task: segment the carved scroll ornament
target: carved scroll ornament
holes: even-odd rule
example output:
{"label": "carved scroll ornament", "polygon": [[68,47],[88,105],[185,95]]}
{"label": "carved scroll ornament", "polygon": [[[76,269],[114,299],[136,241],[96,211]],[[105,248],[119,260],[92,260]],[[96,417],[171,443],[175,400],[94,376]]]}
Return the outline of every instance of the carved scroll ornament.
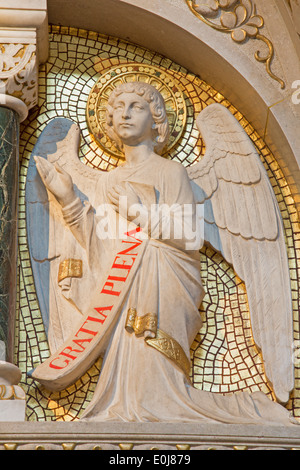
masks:
{"label": "carved scroll ornament", "polygon": [[191,11],[203,22],[214,29],[222,32],[231,34],[231,38],[238,43],[242,43],[248,39],[255,39],[264,43],[268,47],[268,52],[263,55],[259,49],[255,54],[255,58],[257,61],[265,64],[267,72],[271,78],[275,80],[280,84],[283,90],[285,86],[284,81],[275,75],[271,69],[271,64],[274,57],[274,48],[273,44],[267,37],[259,32],[264,25],[264,20],[262,16],[257,14],[256,7],[252,0],[186,0]]}
{"label": "carved scroll ornament", "polygon": [[22,44],[2,43],[0,46],[0,93],[11,95],[22,100],[26,105],[30,109],[37,104],[37,82],[38,76],[37,71],[36,48],[36,44]]}

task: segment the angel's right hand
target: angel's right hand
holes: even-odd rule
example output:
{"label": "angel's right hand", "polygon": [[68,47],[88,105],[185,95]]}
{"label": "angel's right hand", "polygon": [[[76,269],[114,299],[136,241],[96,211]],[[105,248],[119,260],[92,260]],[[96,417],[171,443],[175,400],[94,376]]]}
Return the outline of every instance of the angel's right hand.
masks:
{"label": "angel's right hand", "polygon": [[37,156],[35,156],[36,167],[45,186],[55,197],[61,206],[64,207],[73,202],[76,197],[75,193],[72,179],[70,175],[61,167],[56,163],[54,165],[44,158]]}

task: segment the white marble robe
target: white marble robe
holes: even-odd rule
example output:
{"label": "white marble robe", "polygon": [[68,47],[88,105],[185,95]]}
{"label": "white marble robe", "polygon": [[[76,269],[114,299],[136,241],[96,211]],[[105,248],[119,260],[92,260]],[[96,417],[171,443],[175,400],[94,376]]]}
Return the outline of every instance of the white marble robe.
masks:
{"label": "white marble robe", "polygon": [[[182,370],[161,353],[146,344],[143,337],[139,337],[125,330],[125,321],[128,308],[135,307],[139,316],[150,312],[158,314],[158,327],[179,342],[188,357],[191,343],[202,325],[198,309],[204,294],[201,280],[199,254],[192,252],[185,252],[183,243],[174,240],[164,241],[151,239],[147,247],[119,315],[119,319],[114,331],[109,340],[99,381],[92,400],[81,417],[86,420],[140,422],[150,421],[177,422],[201,422],[248,423],[254,424],[273,423],[286,425],[291,423],[290,415],[286,409],[272,401],[262,393],[241,393],[225,396],[195,389],[188,380]],[[159,204],[193,204],[193,195],[185,169],[180,164],[158,157],[132,168],[125,166],[117,168],[100,179],[100,186],[96,189],[98,196],[98,202],[104,201],[108,188],[115,184],[127,181],[143,183],[154,186]],[[90,265],[92,286],[98,277],[97,273],[109,265],[114,246],[114,240],[100,241],[96,234],[96,226],[97,220],[89,204],[84,209],[79,203],[71,208],[65,208],[64,216],[75,237],[86,250]],[[80,292],[75,289],[73,297],[75,302]]]}

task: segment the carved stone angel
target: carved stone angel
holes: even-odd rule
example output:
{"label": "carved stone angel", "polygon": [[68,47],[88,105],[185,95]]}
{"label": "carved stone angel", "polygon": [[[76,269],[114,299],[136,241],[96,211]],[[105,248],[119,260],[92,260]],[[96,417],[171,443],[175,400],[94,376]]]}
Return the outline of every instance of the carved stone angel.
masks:
{"label": "carved stone angel", "polygon": [[[107,133],[125,153],[125,164],[112,171],[103,173],[85,166],[78,159],[79,132],[76,124],[64,119],[55,119],[47,125],[34,150],[28,173],[27,186],[27,212],[28,234],[36,285],[44,321],[47,326],[51,357],[31,372],[32,377],[52,390],[62,390],[74,382],[105,352],[103,366],[95,394],[81,418],[102,421],[141,421],[255,423],[291,424],[292,420],[286,409],[268,398],[261,392],[225,396],[195,389],[189,381],[190,345],[202,325],[198,309],[204,295],[201,279],[199,252],[201,245],[199,238],[190,236],[197,225],[198,207],[204,207],[204,240],[222,254],[246,285],[249,301],[254,338],[263,355],[266,374],[273,386],[278,401],[286,403],[293,386],[292,344],[292,314],[288,264],[280,213],[267,176],[252,142],[230,112],[220,105],[209,106],[198,116],[197,123],[208,149],[202,160],[186,170],[181,164],[158,156],[168,140],[168,125],[163,98],[155,88],[148,84],[136,82],[120,85],[111,93],[107,111]],[[181,236],[174,235],[179,227]],[[173,208],[162,212],[162,207]]]}

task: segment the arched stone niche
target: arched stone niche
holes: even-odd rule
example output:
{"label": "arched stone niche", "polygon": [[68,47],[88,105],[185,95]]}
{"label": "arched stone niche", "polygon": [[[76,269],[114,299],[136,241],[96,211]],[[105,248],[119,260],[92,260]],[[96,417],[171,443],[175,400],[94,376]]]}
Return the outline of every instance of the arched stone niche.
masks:
{"label": "arched stone niche", "polygon": [[[296,80],[300,80],[299,39],[286,2],[255,0],[256,12],[264,18],[264,26],[258,31],[271,41],[274,48],[274,55],[271,67],[273,73],[285,82],[284,90],[267,72],[264,64],[257,61],[254,56],[258,49],[263,57],[268,51],[265,44],[257,39],[248,38],[242,45],[233,41],[231,35],[216,30],[206,24],[193,14],[185,0],[151,0],[100,0],[88,3],[82,0],[67,0],[62,3],[58,0],[48,0],[49,23],[81,28],[119,37],[141,45],[172,59],[200,77],[225,95],[246,117],[265,140],[283,169],[297,203],[300,184],[300,137],[299,132],[300,106],[297,102],[297,85]],[[254,1],[247,2],[254,5]]]}
{"label": "arched stone niche", "polygon": [[[91,0],[87,3],[83,0],[66,0],[62,3],[58,0],[48,0],[49,22],[88,30],[119,37],[157,52],[181,65],[200,77],[219,91],[242,112],[268,144],[284,172],[296,202],[300,204],[298,199],[300,180],[299,166],[300,152],[300,139],[297,134],[300,112],[299,104],[291,98],[299,96],[293,86],[300,78],[299,53],[299,39],[287,5],[288,1],[280,0],[256,1],[257,11],[264,18],[265,24],[261,31],[273,44],[275,52],[271,70],[286,83],[284,90],[267,72],[264,64],[255,60],[254,54],[262,46],[261,54],[265,53],[264,45],[259,40],[249,39],[243,44],[236,44],[229,35],[213,29],[204,23],[191,12],[185,0]],[[18,18],[15,28],[32,27],[32,12],[25,15],[17,14],[17,5],[23,6],[22,0],[16,0],[15,12],[9,11],[14,19]],[[62,408],[52,399],[49,406],[58,419],[61,419]],[[1,15],[0,26],[11,24],[9,18],[4,11],[0,0]],[[47,60],[43,52],[40,59]],[[30,0],[32,5],[37,4],[36,0]]]}
{"label": "arched stone niche", "polygon": [[[229,35],[216,31],[200,21],[189,9],[185,0],[125,0],[101,0],[88,2],[81,0],[67,0],[62,4],[57,0],[48,0],[49,22],[107,34],[120,37],[155,51],[192,71],[222,93],[242,112],[268,144],[283,169],[293,191],[296,203],[300,181],[299,167],[300,149],[297,133],[299,118],[299,109],[292,99],[295,90],[292,86],[300,77],[297,35],[293,33],[291,20],[288,12],[282,4],[278,5],[272,0],[265,6],[261,0],[256,2],[258,12],[264,17],[266,25],[263,31],[273,42],[275,54],[271,69],[286,82],[284,91],[280,86],[266,71],[264,65],[255,61],[254,54],[259,48],[259,40],[248,40],[243,46],[233,42]],[[56,418],[61,419],[62,407],[57,406],[56,397],[49,404],[57,414]]]}
{"label": "arched stone niche", "polygon": [[[215,100],[229,107],[243,124],[263,154],[275,192],[280,198],[280,205],[289,235],[289,253],[293,283],[295,326],[295,340],[298,340],[298,281],[297,268],[299,259],[294,251],[298,240],[298,220],[293,198],[289,198],[286,185],[280,169],[261,138],[253,128],[251,132],[242,115],[218,92],[181,66],[167,57],[124,40],[78,28],[52,25],[50,29],[50,50],[48,62],[40,69],[39,106],[29,114],[28,119],[23,123],[20,138],[21,167],[20,178],[19,244],[20,256],[20,307],[17,319],[16,342],[17,362],[24,373],[23,385],[27,393],[27,419],[32,420],[77,420],[83,404],[89,401],[101,367],[101,359],[78,383],[62,392],[52,394],[42,389],[26,376],[26,372],[48,357],[49,351],[35,290],[35,281],[31,272],[28,245],[26,239],[26,229],[24,193],[29,158],[37,138],[49,120],[58,116],[68,117],[79,123],[82,135],[80,155],[93,166],[99,167],[95,155],[95,143],[87,130],[86,105],[91,89],[103,70],[110,71],[111,67],[131,61],[138,62],[144,70],[150,64],[167,69],[178,80],[185,91],[189,108],[188,115],[193,121],[195,113],[200,112],[201,108]],[[211,293],[203,304],[203,315],[207,317],[207,322],[192,347],[194,368],[193,382],[206,390],[224,393],[245,390],[262,390],[271,396],[272,392],[265,378],[261,358],[253,342],[244,286],[236,277],[232,269],[215,253],[206,250],[202,254],[203,279]],[[196,157],[196,146],[191,152],[190,139],[185,136],[193,125],[190,121],[181,140],[179,160],[185,165],[192,164]],[[228,355],[226,347],[219,350],[216,360],[212,359],[213,351],[228,334]],[[107,163],[117,165],[109,158],[100,154],[102,160],[101,169],[108,169]],[[297,397],[288,406],[299,417]],[[241,350],[243,354],[239,369],[235,368],[234,359]],[[210,374],[212,360],[214,361],[214,375]],[[299,366],[296,376],[299,391]],[[197,139],[197,151],[203,150]],[[232,379],[229,389],[228,382],[229,374]],[[236,335],[231,335],[233,327]]]}

